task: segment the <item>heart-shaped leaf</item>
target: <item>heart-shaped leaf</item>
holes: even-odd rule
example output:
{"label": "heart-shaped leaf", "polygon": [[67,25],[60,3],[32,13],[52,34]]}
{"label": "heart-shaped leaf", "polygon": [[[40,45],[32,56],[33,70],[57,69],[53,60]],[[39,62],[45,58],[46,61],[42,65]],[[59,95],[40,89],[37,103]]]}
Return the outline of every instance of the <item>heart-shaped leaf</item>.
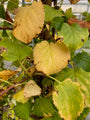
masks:
{"label": "heart-shaped leaf", "polygon": [[82,28],[76,23],[72,24],[71,26],[66,23],[63,23],[62,28],[59,32],[58,34],[59,36],[63,36],[63,40],[66,45],[68,46],[71,51],[75,51],[77,49],[81,48],[85,42],[88,38],[89,33],[87,28]]}
{"label": "heart-shaped leaf", "polygon": [[64,43],[63,42],[59,42],[59,41],[56,43],[50,42],[52,43],[50,43],[46,41],[42,41],[42,42],[37,44],[34,49],[34,63],[36,67],[37,70],[42,72],[46,74],[47,75],[53,74],[58,72],[60,71],[67,66],[68,62],[69,59],[70,61],[70,53],[68,49]]}
{"label": "heart-shaped leaf", "polygon": [[58,109],[59,110],[59,114],[60,114],[63,119],[64,117],[64,120],[75,120],[80,114],[83,110],[84,106],[84,97],[81,92],[80,89],[80,87],[77,83],[73,82],[72,81],[68,79],[68,80],[63,81],[62,83],[57,85],[56,88],[56,90],[53,94],[53,100],[55,105]]}
{"label": "heart-shaped leaf", "polygon": [[40,33],[42,29],[41,28],[43,27],[44,21],[44,15],[45,17],[44,13],[44,9],[42,4],[40,0],[39,2],[34,1],[32,5],[26,5],[25,7],[21,7],[19,8],[17,13],[15,17],[15,21],[14,26],[13,35],[18,39],[26,43],[28,43],[32,41],[32,37],[33,38],[38,34]]}
{"label": "heart-shaped leaf", "polygon": [[69,69],[65,69],[60,72],[57,77],[57,78],[59,81],[63,81],[68,78],[69,78],[73,79],[71,80],[77,82],[80,84],[82,93],[85,95],[85,105],[86,107],[90,107],[90,72],[86,72],[83,70],[79,68],[75,69],[67,68]]}

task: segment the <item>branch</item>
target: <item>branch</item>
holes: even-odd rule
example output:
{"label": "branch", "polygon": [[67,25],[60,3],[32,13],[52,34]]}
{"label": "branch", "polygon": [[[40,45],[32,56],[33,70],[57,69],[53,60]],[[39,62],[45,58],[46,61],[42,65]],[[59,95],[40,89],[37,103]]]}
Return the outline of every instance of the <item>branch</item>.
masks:
{"label": "branch", "polygon": [[5,90],[1,92],[0,91],[0,96],[1,96],[5,93],[6,93],[15,87],[15,85],[13,85],[11,86]]}
{"label": "branch", "polygon": [[[6,93],[10,91],[12,89],[13,89],[18,86],[21,85],[22,85],[23,82],[29,79],[29,77],[25,77],[27,78],[23,78],[25,79],[11,86],[5,90],[4,89],[1,93],[0,91],[0,96],[1,96]],[[21,83],[22,84],[20,84],[20,83]]]}
{"label": "branch", "polygon": [[0,27],[0,30],[13,30],[13,28],[5,27]]}

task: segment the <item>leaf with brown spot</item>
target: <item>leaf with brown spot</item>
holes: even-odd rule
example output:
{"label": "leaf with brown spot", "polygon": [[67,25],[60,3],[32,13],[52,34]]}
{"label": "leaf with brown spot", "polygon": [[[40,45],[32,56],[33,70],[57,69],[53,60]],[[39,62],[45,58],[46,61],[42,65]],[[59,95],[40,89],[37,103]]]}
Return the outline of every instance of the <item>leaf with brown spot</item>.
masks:
{"label": "leaf with brown spot", "polygon": [[36,84],[34,80],[30,80],[30,81],[26,83],[24,90],[24,94],[25,98],[29,98],[33,96],[37,96],[41,94],[41,88]]}

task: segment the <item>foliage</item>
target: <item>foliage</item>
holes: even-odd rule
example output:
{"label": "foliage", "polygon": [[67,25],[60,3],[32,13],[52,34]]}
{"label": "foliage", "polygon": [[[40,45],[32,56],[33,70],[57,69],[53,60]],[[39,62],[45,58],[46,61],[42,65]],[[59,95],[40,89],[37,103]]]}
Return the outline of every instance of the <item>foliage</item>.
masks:
{"label": "foliage", "polygon": [[[76,17],[72,12],[71,8],[67,9],[65,12],[56,6],[55,0],[54,3],[54,7],[48,6],[52,3],[48,0],[46,4],[41,4],[46,1],[33,1],[31,4],[31,0],[25,0],[27,4],[23,4],[19,8],[19,0],[4,0],[2,1],[0,0],[0,17],[3,20],[0,24],[0,112],[2,115],[2,120],[14,120],[12,119],[19,120],[83,120],[88,114],[90,110],[90,54],[84,51],[83,52],[83,48],[90,48],[89,45],[90,41],[88,28],[81,28],[78,22],[70,25],[69,24],[68,20]],[[90,16],[86,11],[83,15],[86,21],[89,21]],[[12,65],[7,68],[6,69],[4,65],[5,61],[10,61]],[[69,0],[71,4],[75,4],[80,0]],[[14,71],[10,68],[15,65],[16,69]],[[7,7],[5,10],[4,5],[6,1],[7,1]],[[82,49],[80,53],[76,53],[78,49]]]}

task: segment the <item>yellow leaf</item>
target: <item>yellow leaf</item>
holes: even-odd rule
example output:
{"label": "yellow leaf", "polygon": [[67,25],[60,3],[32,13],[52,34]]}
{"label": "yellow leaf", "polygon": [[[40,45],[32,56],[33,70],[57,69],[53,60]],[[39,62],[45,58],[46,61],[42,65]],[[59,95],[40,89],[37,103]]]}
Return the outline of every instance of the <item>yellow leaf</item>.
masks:
{"label": "yellow leaf", "polygon": [[24,90],[24,96],[27,98],[29,98],[33,96],[37,96],[41,94],[41,88],[34,82],[36,81],[31,80],[30,81],[26,83]]}
{"label": "yellow leaf", "polygon": [[34,63],[36,67],[37,70],[42,72],[46,74],[47,75],[54,74],[60,71],[67,66],[68,62],[69,59],[70,61],[70,54],[69,50],[63,42],[59,42],[59,41],[56,43],[52,43],[54,42],[49,43],[46,41],[42,41],[42,42],[37,44],[34,49],[34,54],[33,52],[34,56]]}
{"label": "yellow leaf", "polygon": [[44,8],[42,3],[41,2],[41,1],[38,2],[34,1],[32,5],[26,5],[25,7],[21,7],[19,8],[17,13],[15,17],[15,21],[14,26],[13,34],[15,37],[23,42],[28,43],[32,41],[32,37],[33,38],[38,34],[40,33],[42,29],[41,28],[43,27],[44,21],[44,16],[45,16],[44,12]]}
{"label": "yellow leaf", "polygon": [[5,80],[7,80],[16,74],[18,71],[6,70],[0,72],[0,77]]}
{"label": "yellow leaf", "polygon": [[25,103],[28,101],[28,98],[25,98],[24,95],[24,90],[22,90],[18,92],[14,95],[13,96],[14,99],[18,102],[20,102],[24,104]]}

